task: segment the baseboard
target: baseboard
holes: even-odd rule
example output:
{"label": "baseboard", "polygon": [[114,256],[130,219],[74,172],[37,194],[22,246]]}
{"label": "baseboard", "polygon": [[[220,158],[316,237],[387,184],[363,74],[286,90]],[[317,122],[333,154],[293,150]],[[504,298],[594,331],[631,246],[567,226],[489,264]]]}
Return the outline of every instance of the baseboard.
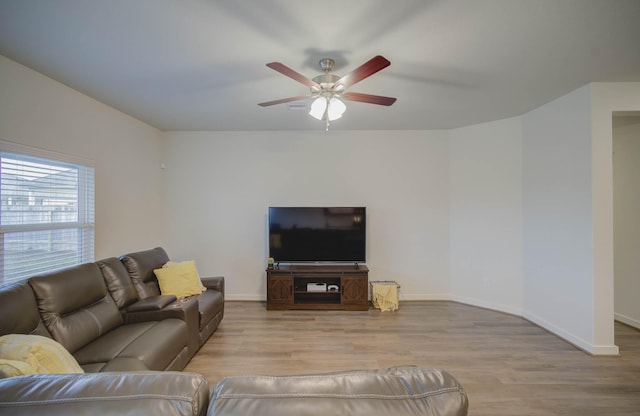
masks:
{"label": "baseboard", "polygon": [[583,339],[531,313],[525,311],[522,317],[563,339],[578,348],[592,355],[619,355],[619,348],[615,345],[594,345]]}
{"label": "baseboard", "polygon": [[456,302],[491,310],[505,313],[517,316],[522,317],[523,311],[520,309],[505,305],[497,304],[476,299],[460,296],[451,296],[449,299]]}
{"label": "baseboard", "polygon": [[234,301],[262,301],[264,302],[266,300],[265,295],[255,294],[237,294],[233,295],[229,294],[230,295],[225,295],[225,300]]}
{"label": "baseboard", "polygon": [[615,313],[614,316],[615,320],[632,327],[638,329],[640,329],[640,320],[635,319],[619,314]]}
{"label": "baseboard", "polygon": [[399,297],[399,301],[447,301],[451,300],[451,296],[447,294],[403,294],[401,288],[400,290]]}
{"label": "baseboard", "polygon": [[[447,294],[417,294],[405,295],[400,292],[399,297],[399,301],[448,301],[452,298]],[[225,300],[234,301],[265,301],[266,298],[264,294],[229,294],[225,296]]]}

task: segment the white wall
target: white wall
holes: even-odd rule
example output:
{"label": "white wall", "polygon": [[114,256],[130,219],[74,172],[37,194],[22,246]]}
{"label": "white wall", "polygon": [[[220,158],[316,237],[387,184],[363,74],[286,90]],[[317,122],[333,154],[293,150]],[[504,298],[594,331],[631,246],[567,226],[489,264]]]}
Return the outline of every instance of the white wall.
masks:
{"label": "white wall", "polygon": [[263,300],[265,295],[265,269],[267,253],[267,207],[272,206],[366,206],[368,217],[367,260],[371,280],[396,280],[402,285],[400,296],[404,299],[447,299],[449,295],[449,252],[448,138],[446,132],[434,131],[320,131],[316,132],[167,132],[167,169],[168,249],[173,257],[195,258],[202,275],[225,274],[228,298]]}
{"label": "white wall", "polygon": [[524,221],[524,316],[593,354],[618,354],[618,347],[614,345],[613,210],[612,116],[615,111],[640,111],[640,83],[594,83],[577,90],[524,115],[523,169]]}
{"label": "white wall", "polygon": [[516,314],[522,314],[523,299],[522,264],[522,119],[517,117],[453,130],[450,133],[450,192],[451,285],[452,299],[466,303]]}
{"label": "white wall", "polygon": [[524,297],[525,316],[586,350],[592,350],[594,327],[594,285],[592,207],[591,177],[592,173],[591,110],[591,87],[586,86],[524,115],[523,167]]}
{"label": "white wall", "polygon": [[613,117],[613,141],[614,159],[613,163],[614,203],[614,267],[615,315],[617,320],[640,329],[640,116]]}
{"label": "white wall", "polygon": [[155,247],[164,243],[164,229],[158,225],[164,223],[163,183],[159,163],[162,158],[161,133],[153,128],[0,55],[0,139],[92,160],[95,164],[96,180],[96,230],[95,253],[97,259],[116,255],[131,251]]}

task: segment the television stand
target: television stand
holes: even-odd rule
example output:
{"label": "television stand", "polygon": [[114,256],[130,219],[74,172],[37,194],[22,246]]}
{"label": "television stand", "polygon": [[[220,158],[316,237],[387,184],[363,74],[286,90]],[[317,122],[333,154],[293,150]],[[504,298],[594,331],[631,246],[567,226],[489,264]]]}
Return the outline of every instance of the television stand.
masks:
{"label": "television stand", "polygon": [[368,310],[368,267],[355,263],[355,267],[348,265],[341,266],[305,265],[282,265],[274,269],[267,269],[267,310],[291,310],[295,309],[318,310]]}

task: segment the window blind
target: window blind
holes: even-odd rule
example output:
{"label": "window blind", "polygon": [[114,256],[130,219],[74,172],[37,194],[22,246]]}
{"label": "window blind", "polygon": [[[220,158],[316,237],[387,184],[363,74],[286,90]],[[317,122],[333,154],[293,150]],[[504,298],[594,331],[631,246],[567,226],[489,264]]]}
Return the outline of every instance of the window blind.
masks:
{"label": "window blind", "polygon": [[95,220],[94,215],[94,168],[80,164],[0,150],[0,283],[22,280],[31,276],[87,262],[93,261]]}

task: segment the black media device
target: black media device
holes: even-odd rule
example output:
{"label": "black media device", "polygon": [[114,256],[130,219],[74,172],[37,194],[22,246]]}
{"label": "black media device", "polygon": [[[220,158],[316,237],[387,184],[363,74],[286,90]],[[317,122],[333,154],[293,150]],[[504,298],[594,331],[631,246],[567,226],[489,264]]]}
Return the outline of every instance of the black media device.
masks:
{"label": "black media device", "polygon": [[269,207],[269,257],[274,258],[277,263],[305,263],[309,262],[320,263],[366,263],[366,207]]}

